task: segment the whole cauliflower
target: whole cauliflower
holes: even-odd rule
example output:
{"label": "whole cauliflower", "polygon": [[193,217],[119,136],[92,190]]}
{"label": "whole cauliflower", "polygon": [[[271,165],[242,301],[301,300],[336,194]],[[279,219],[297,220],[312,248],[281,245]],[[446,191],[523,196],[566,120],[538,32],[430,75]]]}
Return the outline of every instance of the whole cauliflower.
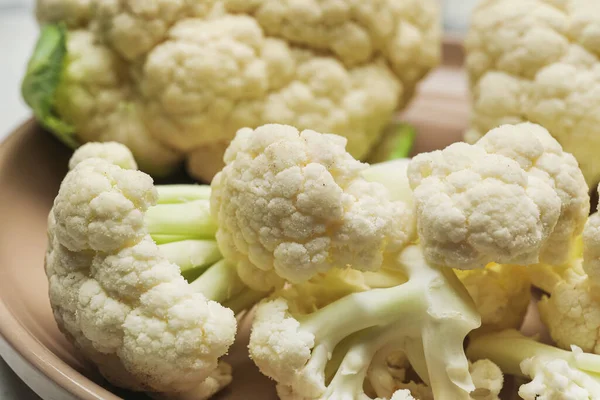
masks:
{"label": "whole cauliflower", "polygon": [[23,95],[40,122],[72,146],[89,141],[118,141],[130,147],[142,169],[156,175],[166,175],[184,159],[193,177],[208,181],[223,165],[221,159],[228,144],[238,129],[272,123],[286,124],[339,134],[349,139],[348,151],[357,158],[364,158],[380,137],[395,112],[405,106],[413,94],[417,83],[439,62],[441,29],[438,3],[434,0],[321,1],[159,0],[146,2],[130,0],[38,0],[37,15],[41,23],[65,23],[44,28],[23,84]]}
{"label": "whole cauliflower", "polygon": [[543,125],[558,140],[565,149],[576,157],[589,185],[597,184],[600,179],[600,161],[596,155],[600,145],[600,137],[597,133],[600,117],[596,111],[596,106],[600,101],[598,87],[600,83],[600,14],[597,2],[593,0],[558,1],[554,0],[489,0],[480,2],[472,17],[470,30],[466,39],[466,65],[469,73],[473,100],[473,112],[470,129],[465,137],[468,142],[475,142],[489,130],[501,124],[529,121]]}
{"label": "whole cauliflower", "polygon": [[50,301],[57,324],[66,337],[89,359],[95,363],[106,379],[117,386],[137,391],[145,391],[175,399],[180,395],[198,399],[207,398],[231,381],[231,369],[217,360],[227,352],[233,342],[236,330],[236,322],[233,312],[192,288],[181,275],[179,266],[169,261],[149,234],[144,218],[150,207],[155,205],[159,196],[151,178],[142,172],[133,170],[136,162],[121,144],[88,144],[76,152],[70,163],[71,168],[61,185],[48,219],[49,244],[45,261]]}

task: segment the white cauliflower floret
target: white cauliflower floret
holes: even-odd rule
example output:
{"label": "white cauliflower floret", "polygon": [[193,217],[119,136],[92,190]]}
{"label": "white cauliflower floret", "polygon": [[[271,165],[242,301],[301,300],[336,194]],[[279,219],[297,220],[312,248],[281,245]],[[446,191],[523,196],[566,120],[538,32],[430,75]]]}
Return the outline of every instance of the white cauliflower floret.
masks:
{"label": "white cauliflower floret", "polygon": [[600,356],[593,354],[584,354],[577,346],[572,346],[571,351],[562,350],[549,345],[540,343],[530,338],[524,336],[516,330],[510,330],[479,337],[469,343],[467,351],[470,358],[480,360],[486,358],[496,363],[502,367],[503,372],[530,380],[521,386],[518,393],[520,397],[526,400],[596,400],[600,391],[600,379],[597,373],[600,366]]}
{"label": "white cauliflower floret", "polygon": [[500,127],[489,132],[476,143],[490,153],[503,155],[518,162],[522,169],[543,180],[555,190],[561,201],[561,212],[557,223],[542,250],[540,257],[541,261],[554,265],[560,265],[569,259],[577,236],[581,234],[589,213],[590,204],[587,186],[583,175],[574,157],[570,153],[565,153],[559,143],[541,126],[529,123],[525,123],[509,127]]}
{"label": "white cauliflower floret", "polygon": [[56,92],[56,109],[64,121],[76,127],[79,139],[85,142],[94,141],[110,142],[114,141],[124,144],[131,150],[140,166],[145,170],[156,175],[163,175],[170,172],[181,160],[182,156],[153,137],[145,125],[142,104],[136,96],[129,80],[126,64],[108,48],[97,42],[92,33],[86,30],[77,30],[69,33],[67,45],[67,56],[64,72]]}
{"label": "white cauliflower floret", "polygon": [[[207,154],[206,146],[215,151],[218,144],[222,147],[231,139],[231,132],[248,126],[253,127],[274,121],[304,129],[319,126],[321,130],[340,134],[349,138],[349,151],[356,157],[363,157],[377,138],[380,131],[397,105],[398,82],[383,62],[356,67],[350,70],[334,59],[316,56],[307,51],[292,50],[286,43],[265,37],[257,22],[249,17],[235,15],[207,21],[196,19],[182,21],[172,28],[167,41],[159,46],[147,57],[141,82],[147,102],[147,117],[155,136],[171,146],[192,155],[190,162],[202,163],[201,155]],[[219,68],[214,68],[214,60],[219,60]],[[210,131],[211,135],[198,135],[203,131]]]}
{"label": "white cauliflower floret", "polygon": [[[301,331],[299,322],[289,314],[287,301],[281,299],[276,299],[261,304],[257,309],[255,316],[257,322],[252,328],[252,346],[250,350],[251,357],[263,374],[276,379],[280,386],[294,386],[299,390],[313,392],[317,392],[324,389],[318,382],[318,376],[313,377],[308,373],[298,374],[303,368],[311,357],[311,350],[314,345],[314,335],[309,332]],[[311,388],[314,384],[315,388]]]}
{"label": "white cauliflower floret", "polygon": [[[124,162],[130,167],[132,158],[121,145],[106,144],[85,147],[75,154],[71,163],[73,167],[62,183],[49,219],[48,236],[51,241],[46,258],[50,302],[59,328],[94,363],[109,381],[124,388],[175,395],[191,392],[199,396],[209,396],[229,382],[228,366],[219,366],[218,358],[226,353],[234,339],[236,324],[233,312],[192,289],[180,274],[180,267],[168,261],[148,234],[144,220],[145,211],[156,203],[158,195],[150,177],[138,171],[123,169],[110,161]],[[116,147],[118,157],[85,158],[89,156],[106,156],[109,149]]]}
{"label": "white cauliflower floret", "polygon": [[224,0],[228,11],[249,13],[255,18],[268,35],[284,39],[292,43],[334,53],[347,65],[361,64],[379,56],[385,57],[402,80],[405,100],[413,93],[415,83],[423,76],[425,71],[437,64],[440,50],[434,44],[441,34],[439,25],[437,21],[438,15],[437,5],[433,2],[414,0],[405,1],[383,0],[364,2],[353,0],[296,3],[292,1],[266,0],[253,1],[235,0]]}
{"label": "white cauliflower floret", "polygon": [[518,163],[504,156],[487,153],[483,148],[462,143],[456,143],[441,151],[421,154],[412,159],[408,172],[409,179],[414,192],[419,234],[427,258],[433,263],[459,269],[481,268],[490,262],[525,264],[536,263],[540,250],[550,235],[558,219],[560,211],[560,200],[552,188],[540,179],[522,170]]}
{"label": "white cauliflower floret", "polygon": [[[547,326],[554,341],[562,348],[568,348],[572,345],[576,345],[585,351],[600,354],[600,347],[598,343],[600,336],[600,300],[596,293],[599,275],[598,266],[600,238],[598,227],[600,223],[599,214],[595,213],[589,219],[585,226],[583,234],[579,244],[579,252],[567,263],[558,268],[541,270],[539,274],[543,279],[544,289],[551,295],[543,298],[538,304],[538,308],[543,321]],[[581,246],[583,250],[581,255]]]}
{"label": "white cauliflower floret", "polygon": [[501,124],[529,121],[542,125],[560,142],[564,149],[576,157],[589,185],[597,183],[600,178],[600,164],[596,156],[600,143],[600,138],[594,133],[600,120],[594,109],[600,100],[598,92],[600,73],[598,35],[600,20],[597,4],[594,0],[557,1],[553,0],[498,0],[480,2],[472,16],[470,30],[466,39],[466,65],[470,76],[473,98],[473,113],[470,130],[465,137],[467,141],[474,142],[489,130]]}
{"label": "white cauliflower floret", "polygon": [[[28,71],[23,93],[41,123],[71,146],[90,141],[118,141],[130,147],[142,169],[154,175],[167,175],[182,161],[186,160],[188,171],[196,178],[209,182],[222,166],[222,155],[237,130],[247,127],[255,128],[267,123],[279,123],[343,135],[349,139],[348,151],[356,158],[366,159],[383,135],[394,114],[408,103],[418,82],[440,61],[441,41],[440,7],[435,0],[379,0],[372,2],[349,0],[326,2],[195,0],[86,0],[89,4],[89,23],[76,23],[77,30],[46,32],[38,43],[50,43],[34,53],[45,62]],[[64,12],[65,4],[76,4],[75,0],[38,0],[39,8],[48,8],[45,14],[57,14],[48,21],[68,19],[73,12]]]}
{"label": "white cauliflower floret", "polygon": [[470,363],[469,369],[476,389],[470,394],[474,399],[481,400],[500,400],[499,396],[504,383],[504,378],[502,372],[498,366],[490,360],[483,359]]}
{"label": "white cauliflower floret", "polygon": [[144,212],[157,201],[157,194],[150,177],[133,170],[126,170],[103,159],[91,158],[81,162],[66,176],[61,185],[61,191],[55,200],[53,210],[56,222],[55,234],[60,243],[72,251],[114,251],[138,241],[145,235],[144,224]]}
{"label": "white cauliflower floret", "polygon": [[[355,160],[345,149],[346,139],[333,135],[322,135],[313,131],[298,132],[295,128],[279,125],[266,125],[255,130],[241,129],[225,154],[226,167],[213,179],[211,205],[213,214],[219,225],[217,235],[223,254],[242,266],[242,280],[252,267],[281,277],[292,282],[299,282],[335,267],[349,267],[367,271],[380,269],[386,254],[400,250],[411,240],[414,224],[411,212],[403,202],[389,200],[389,194],[382,184],[365,181],[360,174],[367,166]],[[260,283],[253,280],[248,285]],[[263,281],[262,286],[270,284]]]}
{"label": "white cauliflower floret", "polygon": [[563,273],[563,279],[556,284],[549,296],[545,296],[537,305],[543,322],[548,328],[552,338],[561,348],[568,348],[573,344],[578,346],[587,352],[600,353],[600,347],[598,343],[600,328],[600,303],[588,277],[581,268],[582,260],[578,259],[572,262],[571,268]]}
{"label": "white cauliflower floret", "polygon": [[217,0],[166,0],[144,1],[118,0],[103,0],[95,2],[95,18],[98,22],[101,37],[105,39],[120,55],[127,59],[132,60],[143,55],[164,39],[167,32],[173,24],[182,19],[206,16]]}
{"label": "white cauliflower floret", "polygon": [[594,400],[600,391],[600,381],[595,380],[585,373],[571,367],[567,361],[562,359],[545,359],[542,357],[533,357],[522,361],[521,368],[523,374],[533,377],[532,381],[524,385],[519,388],[519,396],[525,400]]}
{"label": "white cauliflower floret", "polygon": [[[408,172],[409,180],[414,192],[416,208],[420,219],[419,235],[426,248],[427,257],[433,262],[460,269],[481,268],[491,261],[527,265],[543,261],[552,265],[559,265],[570,259],[589,212],[589,199],[585,182],[574,158],[563,151],[558,143],[541,126],[526,123],[515,125],[504,125],[489,132],[474,145],[455,143],[444,150],[418,155],[412,160]],[[510,225],[509,219],[519,222]]]}
{"label": "white cauliflower floret", "polygon": [[116,165],[124,169],[137,170],[137,165],[130,151],[125,147],[123,145],[116,142],[110,142],[100,143],[93,142],[82,145],[73,155],[69,161],[69,169],[72,170],[80,163],[90,158],[100,158],[108,161],[112,164]]}

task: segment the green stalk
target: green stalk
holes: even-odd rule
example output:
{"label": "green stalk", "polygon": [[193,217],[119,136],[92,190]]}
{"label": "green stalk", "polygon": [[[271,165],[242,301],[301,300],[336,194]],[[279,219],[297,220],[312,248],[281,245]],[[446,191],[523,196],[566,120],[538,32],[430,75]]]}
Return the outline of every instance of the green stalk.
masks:
{"label": "green stalk", "polygon": [[76,138],[74,126],[63,120],[57,113],[55,107],[57,90],[60,84],[68,57],[67,48],[68,29],[64,23],[46,25],[42,27],[34,50],[29,60],[26,73],[21,86],[21,92],[24,100],[32,110],[38,122],[45,128],[52,132],[58,139],[71,148],[77,148],[79,144]]}
{"label": "green stalk", "polygon": [[151,208],[146,212],[145,221],[147,227],[150,234],[155,241],[160,244],[189,239],[213,239],[217,230],[217,226],[210,213],[210,205],[208,200],[198,200],[180,204],[160,204]]}
{"label": "green stalk", "polygon": [[205,240],[185,240],[182,241],[159,245],[160,251],[169,261],[179,266],[182,274],[189,282],[193,281],[199,276],[210,266],[223,258],[215,241]]}
{"label": "green stalk", "polygon": [[221,260],[206,270],[200,277],[193,281],[190,285],[194,290],[205,295],[209,299],[218,302],[222,304],[233,297],[241,293],[246,287],[240,279],[234,266],[226,261]]}
{"label": "green stalk", "polygon": [[210,200],[211,188],[209,185],[190,185],[157,185],[156,187],[159,197],[158,204],[173,204],[184,203],[199,200]]}

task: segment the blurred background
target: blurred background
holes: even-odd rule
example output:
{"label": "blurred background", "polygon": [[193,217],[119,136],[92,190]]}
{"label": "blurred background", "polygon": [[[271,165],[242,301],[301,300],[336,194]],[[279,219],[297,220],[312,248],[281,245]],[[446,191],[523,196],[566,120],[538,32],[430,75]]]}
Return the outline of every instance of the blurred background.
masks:
{"label": "blurred background", "polygon": [[[0,0],[0,60],[0,105],[0,140],[23,121],[29,117],[30,113],[23,102],[20,95],[20,83],[27,60],[35,43],[38,30],[33,13],[35,0]],[[467,30],[470,11],[479,0],[442,0],[444,8],[444,27],[448,35],[453,37],[462,35]]]}

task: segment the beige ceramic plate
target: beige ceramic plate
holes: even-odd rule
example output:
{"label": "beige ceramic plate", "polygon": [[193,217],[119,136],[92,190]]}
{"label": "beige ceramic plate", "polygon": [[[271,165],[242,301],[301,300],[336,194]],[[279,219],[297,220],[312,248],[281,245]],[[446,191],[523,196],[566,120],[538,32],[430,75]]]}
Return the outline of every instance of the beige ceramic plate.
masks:
{"label": "beige ceramic plate", "polygon": [[[46,400],[65,400],[76,399],[93,400],[141,399],[146,397],[116,391],[106,386],[91,369],[87,368],[58,330],[53,319],[47,295],[47,281],[42,267],[46,243],[45,229],[46,219],[61,180],[65,173],[69,152],[48,134],[39,129],[35,123],[29,122],[14,132],[0,148],[0,354],[28,385]],[[462,71],[454,65],[451,53],[445,67],[435,72],[420,88],[420,95],[402,118],[416,126],[420,135],[415,150],[424,151],[444,147],[449,143],[459,140],[467,122],[466,84]],[[241,335],[240,339],[228,360],[234,367],[233,384],[219,395],[219,399],[256,399],[265,400],[276,399],[273,385],[259,373],[245,355],[244,349],[247,335]]]}

